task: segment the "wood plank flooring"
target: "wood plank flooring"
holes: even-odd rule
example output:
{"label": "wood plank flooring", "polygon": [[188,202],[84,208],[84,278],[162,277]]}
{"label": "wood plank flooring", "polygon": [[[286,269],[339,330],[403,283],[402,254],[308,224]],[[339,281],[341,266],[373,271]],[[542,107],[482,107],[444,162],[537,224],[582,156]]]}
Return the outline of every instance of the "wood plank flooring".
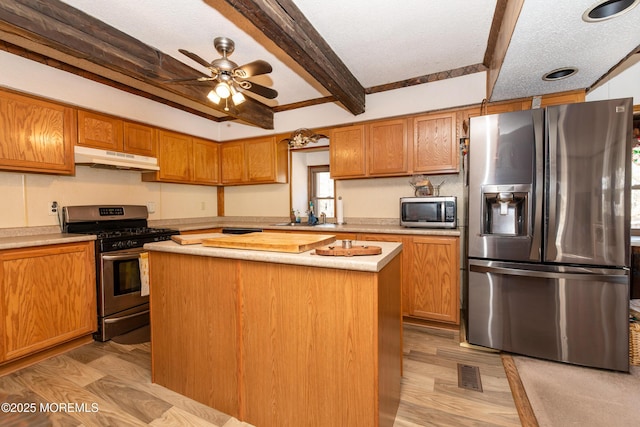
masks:
{"label": "wood plank flooring", "polygon": [[[110,341],[105,343],[95,342],[7,375],[0,377],[0,403],[9,403],[16,412],[0,411],[0,425],[5,426],[195,426],[246,427],[250,425],[150,382],[150,343],[127,345]],[[401,401],[394,427],[440,426],[521,426],[499,354],[460,347],[458,332],[404,325],[404,372]],[[483,390],[479,392],[458,387],[458,362],[479,367]]]}

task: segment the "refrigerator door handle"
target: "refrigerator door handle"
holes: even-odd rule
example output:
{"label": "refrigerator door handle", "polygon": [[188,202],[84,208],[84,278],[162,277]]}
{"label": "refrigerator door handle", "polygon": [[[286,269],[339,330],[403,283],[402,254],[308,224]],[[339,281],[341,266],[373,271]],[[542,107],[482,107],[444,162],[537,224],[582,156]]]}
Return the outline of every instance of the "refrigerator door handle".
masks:
{"label": "refrigerator door handle", "polygon": [[619,283],[624,284],[628,282],[628,275],[604,274],[597,274],[585,272],[581,273],[554,272],[546,271],[526,270],[514,268],[501,267],[481,265],[475,265],[471,264],[469,267],[470,271],[482,273],[492,273],[506,275],[544,278],[555,279],[568,279],[588,281],[602,281]]}

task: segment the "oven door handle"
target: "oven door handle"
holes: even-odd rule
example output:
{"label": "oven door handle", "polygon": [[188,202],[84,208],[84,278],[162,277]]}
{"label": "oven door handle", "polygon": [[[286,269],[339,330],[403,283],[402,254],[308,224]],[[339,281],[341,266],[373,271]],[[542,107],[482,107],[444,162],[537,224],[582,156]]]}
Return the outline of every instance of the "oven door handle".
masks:
{"label": "oven door handle", "polygon": [[115,318],[112,318],[104,319],[104,323],[114,323],[127,319],[140,316],[141,315],[146,314],[150,312],[150,310],[146,310],[144,311],[128,315]]}
{"label": "oven door handle", "polygon": [[140,251],[138,252],[130,252],[122,253],[115,255],[104,254],[102,255],[102,259],[106,261],[113,261],[126,260],[135,259],[139,258],[139,255],[145,251]]}

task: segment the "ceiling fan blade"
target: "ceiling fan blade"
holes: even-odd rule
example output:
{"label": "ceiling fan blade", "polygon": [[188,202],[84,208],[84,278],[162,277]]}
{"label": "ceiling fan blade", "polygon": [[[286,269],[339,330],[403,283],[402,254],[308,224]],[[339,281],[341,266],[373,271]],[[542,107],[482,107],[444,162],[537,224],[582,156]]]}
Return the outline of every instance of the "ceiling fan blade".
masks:
{"label": "ceiling fan blade", "polygon": [[233,70],[235,76],[239,78],[248,78],[254,76],[265,74],[272,72],[272,66],[264,60],[257,60],[238,67]]}
{"label": "ceiling fan blade", "polygon": [[251,82],[242,82],[245,83],[250,83],[250,87],[245,87],[243,86],[246,90],[268,99],[275,99],[278,95],[277,91],[267,87]]}
{"label": "ceiling fan blade", "polygon": [[210,68],[211,64],[196,54],[183,49],[179,49],[179,52],[205,67]]}

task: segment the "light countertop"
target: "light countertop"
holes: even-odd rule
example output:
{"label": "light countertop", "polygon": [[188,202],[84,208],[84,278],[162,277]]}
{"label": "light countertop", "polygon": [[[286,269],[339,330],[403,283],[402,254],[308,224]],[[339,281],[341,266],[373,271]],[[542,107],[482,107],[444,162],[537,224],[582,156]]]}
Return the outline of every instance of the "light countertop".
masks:
{"label": "light countertop", "polygon": [[[169,220],[149,220],[149,227],[176,229],[181,232],[204,230],[215,228],[259,228],[265,230],[313,231],[325,234],[354,233],[414,235],[451,236],[461,236],[461,231],[457,229],[441,229],[411,228],[401,227],[396,219],[381,218],[349,219],[347,223],[342,225],[331,224],[311,226],[303,224],[294,226],[284,225],[278,225],[286,222],[287,218],[275,217],[213,217],[204,219],[200,218]],[[60,233],[60,226],[47,226],[45,227],[28,227],[4,229],[0,229],[0,250],[68,243],[82,241],[95,240],[95,235],[88,235]],[[640,236],[638,242],[640,246]]]}
{"label": "light countertop", "polygon": [[6,237],[0,237],[0,250],[11,249],[61,244],[96,240],[96,236],[94,235],[73,234],[63,233],[52,233],[50,234],[45,234],[25,235]]}
{"label": "light countertop", "polygon": [[[241,249],[233,249],[204,246],[200,244],[190,245],[181,245],[172,241],[165,241],[145,244],[144,248],[151,251],[167,252],[187,255],[217,257],[253,261],[307,266],[371,272],[378,272],[402,251],[402,243],[367,241],[368,246],[380,246],[383,252],[379,255],[357,256],[323,256],[315,254],[315,249],[299,253],[294,253]],[[211,234],[211,237],[228,236],[223,234]],[[331,245],[340,246],[342,241],[338,240]]]}

